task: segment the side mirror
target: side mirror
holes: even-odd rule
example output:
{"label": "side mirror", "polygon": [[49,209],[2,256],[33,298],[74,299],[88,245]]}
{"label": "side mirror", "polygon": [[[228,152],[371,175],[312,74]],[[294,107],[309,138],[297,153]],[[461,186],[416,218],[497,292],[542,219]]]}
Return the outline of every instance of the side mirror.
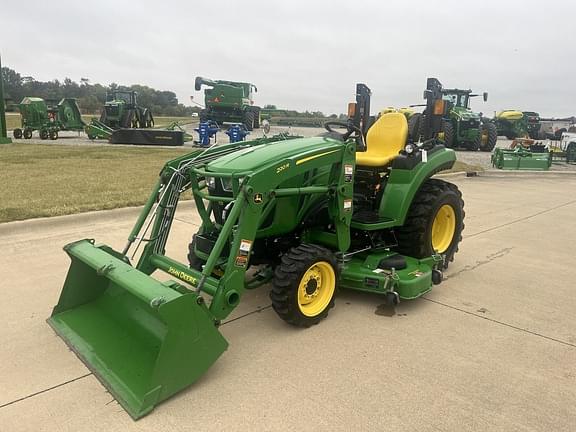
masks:
{"label": "side mirror", "polygon": [[483,94],[483,101],[486,102],[487,102],[488,98],[488,94],[489,93],[485,92]]}

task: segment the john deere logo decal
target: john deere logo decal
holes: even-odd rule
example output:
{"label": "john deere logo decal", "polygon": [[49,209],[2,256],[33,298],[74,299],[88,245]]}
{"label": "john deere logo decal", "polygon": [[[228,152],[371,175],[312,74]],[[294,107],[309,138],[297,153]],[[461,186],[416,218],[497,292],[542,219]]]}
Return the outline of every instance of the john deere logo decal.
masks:
{"label": "john deere logo decal", "polygon": [[263,197],[261,193],[256,193],[254,196],[254,203],[258,204],[262,203],[263,199]]}

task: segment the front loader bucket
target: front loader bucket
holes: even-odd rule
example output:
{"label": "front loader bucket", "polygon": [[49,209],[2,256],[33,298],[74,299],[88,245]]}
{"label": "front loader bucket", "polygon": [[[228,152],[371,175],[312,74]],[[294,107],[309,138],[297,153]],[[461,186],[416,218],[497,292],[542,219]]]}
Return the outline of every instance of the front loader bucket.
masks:
{"label": "front loader bucket", "polygon": [[47,322],[87,366],[135,420],[151,411],[155,405],[196,381],[218,358],[227,348],[227,342],[217,329],[212,318],[201,297],[172,282],[162,283],[129,265],[120,254],[106,246],[95,246],[92,240],[81,240],[64,247],[72,262],[59,301]]}

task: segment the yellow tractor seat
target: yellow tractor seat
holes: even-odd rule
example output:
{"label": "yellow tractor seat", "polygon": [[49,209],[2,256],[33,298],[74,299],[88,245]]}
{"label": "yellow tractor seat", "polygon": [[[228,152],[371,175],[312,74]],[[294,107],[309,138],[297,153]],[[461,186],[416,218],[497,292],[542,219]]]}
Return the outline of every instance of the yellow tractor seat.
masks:
{"label": "yellow tractor seat", "polygon": [[368,130],[366,141],[367,150],[364,152],[356,152],[356,161],[358,166],[377,167],[385,166],[393,160],[406,145],[408,133],[408,124],[405,115],[397,112],[383,114]]}

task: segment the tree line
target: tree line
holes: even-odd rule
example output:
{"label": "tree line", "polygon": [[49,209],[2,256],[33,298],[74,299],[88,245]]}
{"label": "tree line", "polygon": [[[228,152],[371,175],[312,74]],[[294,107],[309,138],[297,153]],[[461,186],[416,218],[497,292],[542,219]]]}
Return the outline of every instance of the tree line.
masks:
{"label": "tree line", "polygon": [[79,84],[68,77],[62,81],[56,80],[41,82],[30,76],[23,76],[19,73],[7,67],[2,67],[1,71],[4,84],[4,97],[8,99],[7,110],[16,110],[16,105],[25,97],[39,97],[49,101],[58,101],[64,98],[76,98],[82,114],[99,114],[106,100],[106,94],[112,90],[132,90],[138,93],[138,105],[151,108],[152,112],[155,116],[189,116],[194,112],[198,112],[200,108],[185,106],[179,102],[174,91],[159,90],[146,86],[137,84],[129,86],[120,85],[115,83],[105,86],[97,83],[92,85],[89,79],[82,78]]}

